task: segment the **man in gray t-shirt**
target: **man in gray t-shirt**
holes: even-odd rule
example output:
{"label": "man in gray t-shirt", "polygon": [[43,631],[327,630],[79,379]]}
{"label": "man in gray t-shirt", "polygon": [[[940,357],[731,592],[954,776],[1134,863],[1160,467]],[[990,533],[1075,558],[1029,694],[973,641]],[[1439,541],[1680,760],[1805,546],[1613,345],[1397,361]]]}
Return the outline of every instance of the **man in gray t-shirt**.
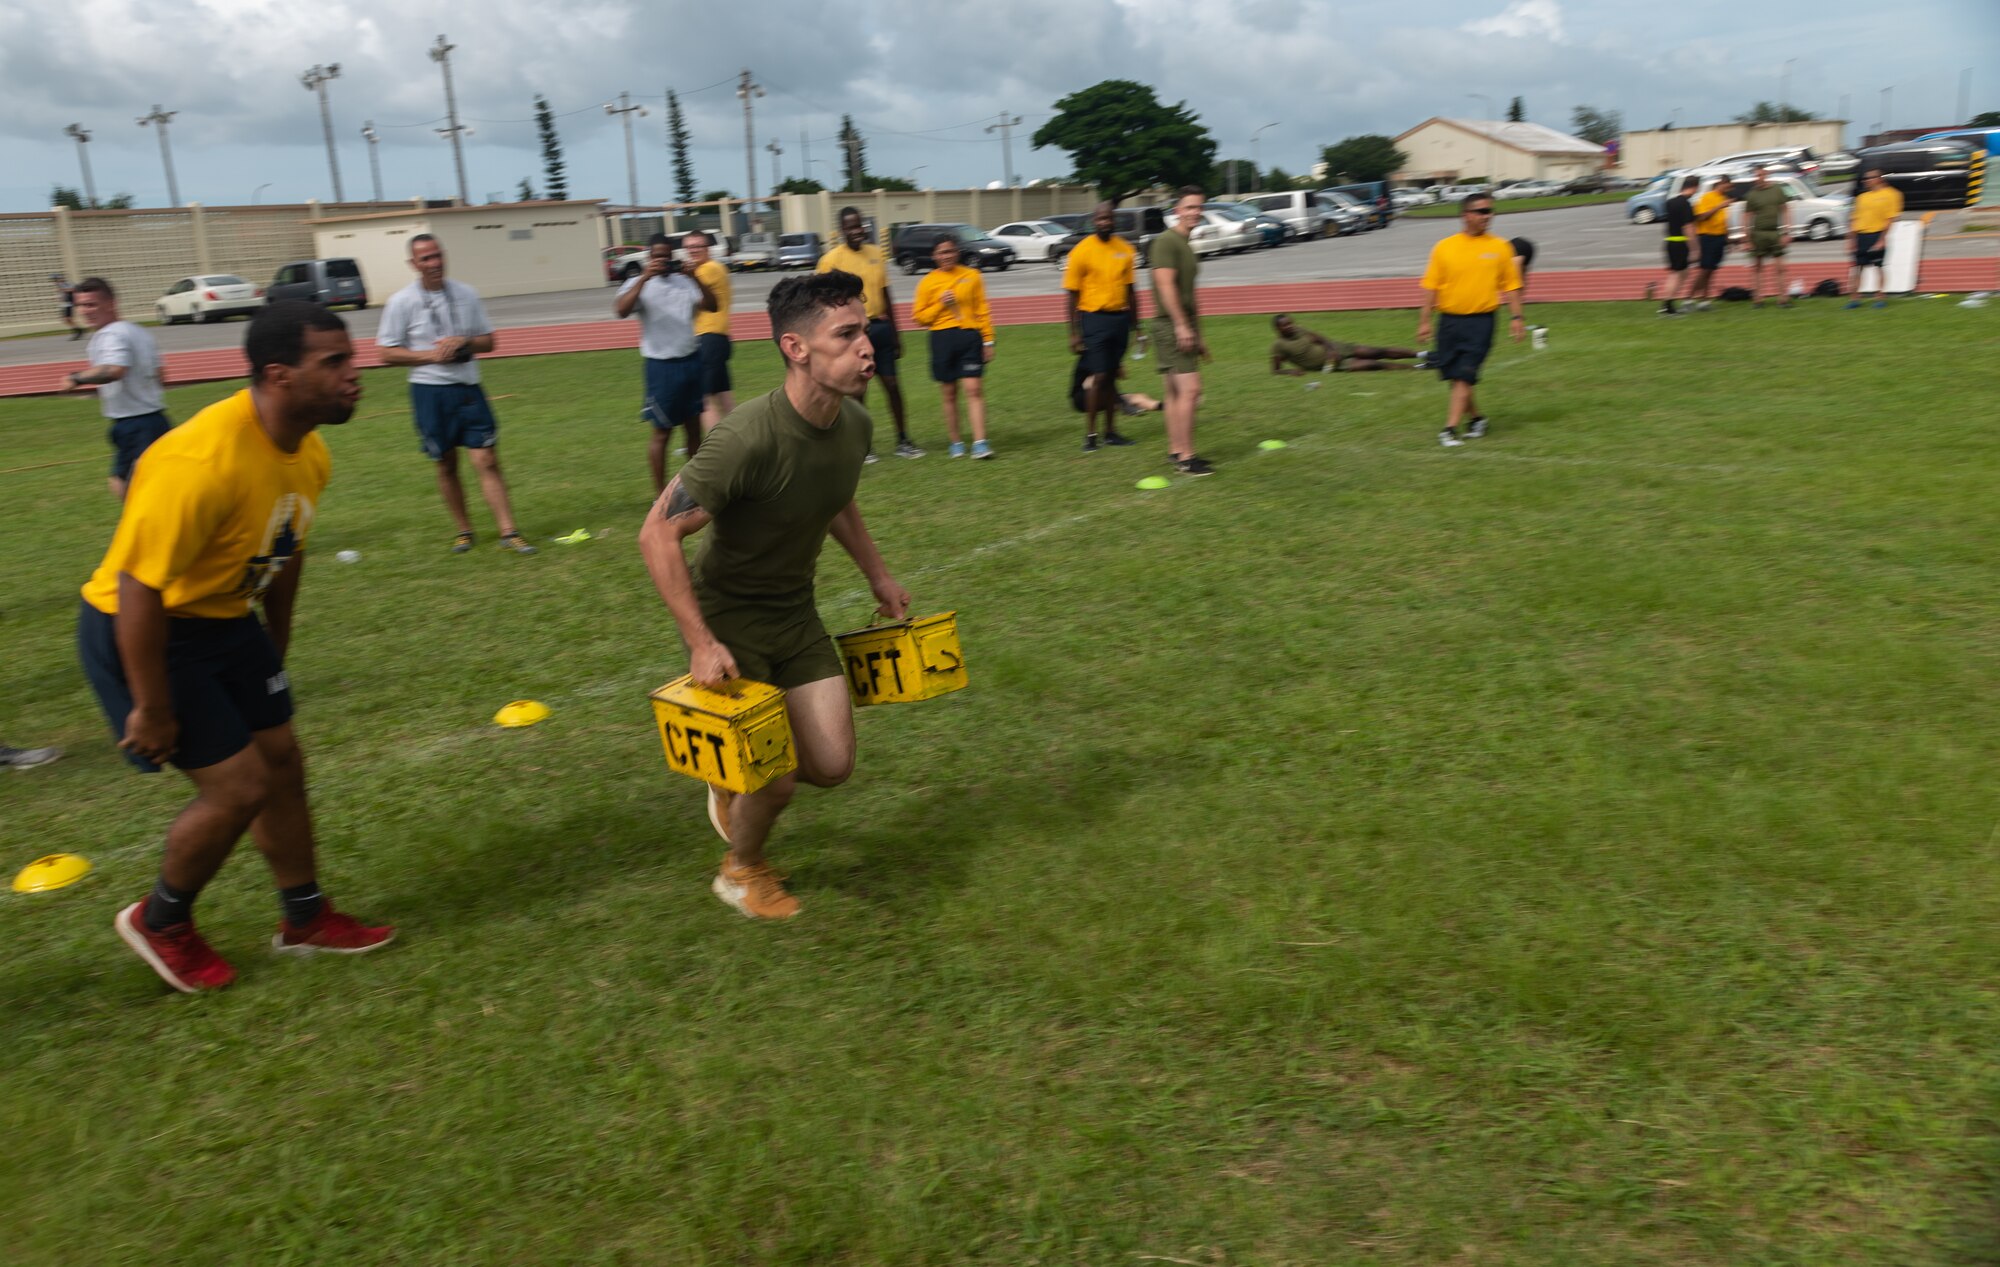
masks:
{"label": "man in gray t-shirt", "polygon": [[108,483],[113,496],[124,499],[134,464],[149,445],[173,426],[163,410],[163,378],[160,353],[150,332],[119,317],[115,293],[109,283],[95,276],[78,282],[73,292],[79,314],[93,332],[87,347],[88,369],[67,374],[61,391],[78,394],[94,387],[101,412],[110,424],[107,437],[115,452]]}
{"label": "man in gray t-shirt", "polygon": [[696,311],[716,312],[720,304],[713,288],[683,268],[673,256],[671,241],[663,234],[656,234],[649,240],[647,267],[623,286],[614,300],[614,312],[620,319],[636,316],[640,322],[644,375],[643,414],[653,425],[648,457],[656,496],[665,489],[668,436],[675,425],[683,428],[687,455],[692,460],[702,441],[703,371],[694,324]]}

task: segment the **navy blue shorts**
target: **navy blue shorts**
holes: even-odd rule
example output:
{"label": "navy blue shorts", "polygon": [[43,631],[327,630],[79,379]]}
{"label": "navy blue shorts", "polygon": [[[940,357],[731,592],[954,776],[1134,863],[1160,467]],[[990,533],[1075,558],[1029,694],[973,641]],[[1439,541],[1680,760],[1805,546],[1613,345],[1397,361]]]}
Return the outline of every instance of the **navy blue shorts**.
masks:
{"label": "navy blue shorts", "polygon": [[1116,373],[1126,353],[1132,327],[1132,316],[1125,311],[1107,312],[1079,312],[1079,329],[1084,348],[1081,358],[1087,374]]}
{"label": "navy blue shorts", "polygon": [[669,431],[676,425],[688,427],[698,424],[703,405],[704,364],[699,352],[675,359],[644,358],[645,411],[656,430]]}
{"label": "navy blue shorts", "polygon": [[107,439],[115,451],[110,471],[111,477],[128,481],[136,461],[151,444],[168,433],[172,425],[165,413],[156,412],[115,419],[107,430]]}
{"label": "navy blue shorts", "polygon": [[734,344],[728,334],[708,333],[698,336],[698,351],[702,366],[702,392],[706,397],[732,391],[732,383],[729,366]]}
{"label": "navy blue shorts", "polygon": [[497,422],[481,386],[477,384],[413,384],[409,387],[414,423],[424,452],[433,460],[442,460],[446,454],[458,448],[481,449],[493,447],[497,441]]}
{"label": "navy blue shorts", "polygon": [[1491,348],[1495,327],[1495,313],[1488,312],[1475,314],[1441,314],[1438,320],[1437,337],[1431,357],[1443,380],[1473,384],[1478,382],[1479,371]]}
{"label": "navy blue shorts", "polygon": [[1885,251],[1883,246],[1884,230],[1871,233],[1855,232],[1853,261],[1856,267],[1881,266],[1884,260]]}
{"label": "navy blue shorts", "polygon": [[965,327],[931,331],[929,338],[932,378],[939,383],[947,383],[969,378],[981,378],[984,372],[983,343],[980,331]]}
{"label": "navy blue shorts", "polygon": [[875,357],[875,377],[895,380],[897,374],[898,348],[898,338],[895,326],[890,320],[877,318],[869,321],[867,331]]}
{"label": "navy blue shorts", "polygon": [[[223,762],[249,746],[252,734],[285,724],[294,714],[287,676],[265,629],[254,614],[230,619],[169,618],[166,656],[171,708],[180,731],[171,763],[185,771]],[[85,602],[80,605],[77,639],[82,667],[116,739],[123,740],[133,701],[115,640],[115,619]],[[159,772],[161,766],[125,750],[126,759],[144,773]]]}
{"label": "navy blue shorts", "polygon": [[1714,271],[1720,267],[1726,255],[1728,240],[1725,234],[1698,234],[1698,268],[1704,271]]}

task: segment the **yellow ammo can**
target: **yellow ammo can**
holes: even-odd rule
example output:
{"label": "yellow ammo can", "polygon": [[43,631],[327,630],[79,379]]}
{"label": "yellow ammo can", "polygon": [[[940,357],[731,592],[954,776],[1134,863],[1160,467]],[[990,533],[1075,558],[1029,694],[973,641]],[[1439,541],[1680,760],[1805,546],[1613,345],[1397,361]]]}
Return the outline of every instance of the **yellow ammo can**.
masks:
{"label": "yellow ammo can", "polygon": [[836,636],[854,705],[861,706],[923,700],[964,688],[968,681],[953,611],[942,614],[873,626]]}
{"label": "yellow ammo can", "polygon": [[739,679],[719,691],[704,690],[685,675],[649,693],[667,762],[671,769],[728,791],[750,794],[796,768],[796,758],[782,691],[770,685]]}

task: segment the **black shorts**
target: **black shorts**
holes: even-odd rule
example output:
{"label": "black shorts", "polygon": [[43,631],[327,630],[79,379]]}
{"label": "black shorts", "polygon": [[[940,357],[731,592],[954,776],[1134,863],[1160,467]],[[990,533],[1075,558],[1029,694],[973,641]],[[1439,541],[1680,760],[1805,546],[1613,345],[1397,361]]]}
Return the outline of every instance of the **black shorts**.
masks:
{"label": "black shorts", "polygon": [[1664,245],[1668,271],[1677,273],[1686,271],[1689,266],[1689,243],[1684,239],[1678,240],[1667,240]]}
{"label": "black shorts", "polygon": [[961,379],[982,377],[984,372],[983,343],[980,330],[960,328],[931,331],[929,338],[932,378],[939,383],[954,382]]}
{"label": "black shorts", "polygon": [[107,431],[107,439],[115,451],[109,474],[114,478],[128,481],[138,459],[151,444],[168,433],[172,425],[165,413],[156,412],[113,420]]}
{"label": "black shorts", "polygon": [[1080,333],[1084,348],[1081,359],[1087,374],[1115,373],[1123,360],[1128,346],[1133,322],[1130,314],[1124,311],[1104,312],[1079,312]]}
{"label": "black shorts", "polygon": [[1699,246],[1698,267],[1704,271],[1713,271],[1720,267],[1726,255],[1728,242],[1726,235],[1718,234],[1702,234],[1696,236]]}
{"label": "black shorts", "polygon": [[706,396],[722,394],[732,390],[729,362],[733,351],[733,342],[728,334],[706,333],[698,336],[698,351],[702,367],[702,394]]}
{"label": "black shorts", "polygon": [[1480,369],[1490,350],[1494,336],[1495,313],[1488,312],[1473,314],[1441,314],[1438,321],[1436,341],[1431,358],[1443,380],[1477,384]]}
{"label": "black shorts", "polygon": [[[268,635],[255,614],[229,619],[169,618],[166,656],[171,708],[180,731],[171,763],[184,770],[203,768],[228,759],[250,745],[252,734],[285,724],[294,714],[287,676]],[[116,739],[123,740],[133,700],[116,644],[115,618],[84,602],[79,613],[77,640],[82,667]],[[126,750],[126,759],[143,772],[159,772],[159,766]]]}
{"label": "black shorts", "polygon": [[676,425],[687,427],[697,424],[702,413],[704,366],[702,357],[698,351],[677,359],[644,358],[644,409],[656,429],[669,432]]}
{"label": "black shorts", "polygon": [[894,380],[897,376],[898,352],[898,336],[894,323],[887,319],[879,318],[868,321],[867,332],[875,356],[875,377]]}
{"label": "black shorts", "polygon": [[1855,233],[1853,260],[1856,267],[1881,266],[1884,260],[1885,252],[1883,245],[1884,231],[1878,231],[1871,233]]}
{"label": "black shorts", "polygon": [[436,462],[457,448],[483,449],[497,444],[497,423],[481,386],[477,384],[413,384],[410,388],[413,422],[425,454]]}

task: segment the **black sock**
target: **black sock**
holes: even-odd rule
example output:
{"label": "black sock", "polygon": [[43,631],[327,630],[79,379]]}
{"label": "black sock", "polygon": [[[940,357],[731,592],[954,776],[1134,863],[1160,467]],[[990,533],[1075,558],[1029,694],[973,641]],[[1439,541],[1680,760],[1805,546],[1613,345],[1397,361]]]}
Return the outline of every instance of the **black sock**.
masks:
{"label": "black sock", "polygon": [[143,907],[143,922],[149,930],[156,932],[191,921],[193,905],[198,895],[199,890],[180,890],[171,885],[163,877],[156,880],[155,888]]}
{"label": "black sock", "polygon": [[280,888],[279,893],[285,921],[294,928],[303,927],[319,915],[324,905],[324,900],[316,881],[289,888]]}

